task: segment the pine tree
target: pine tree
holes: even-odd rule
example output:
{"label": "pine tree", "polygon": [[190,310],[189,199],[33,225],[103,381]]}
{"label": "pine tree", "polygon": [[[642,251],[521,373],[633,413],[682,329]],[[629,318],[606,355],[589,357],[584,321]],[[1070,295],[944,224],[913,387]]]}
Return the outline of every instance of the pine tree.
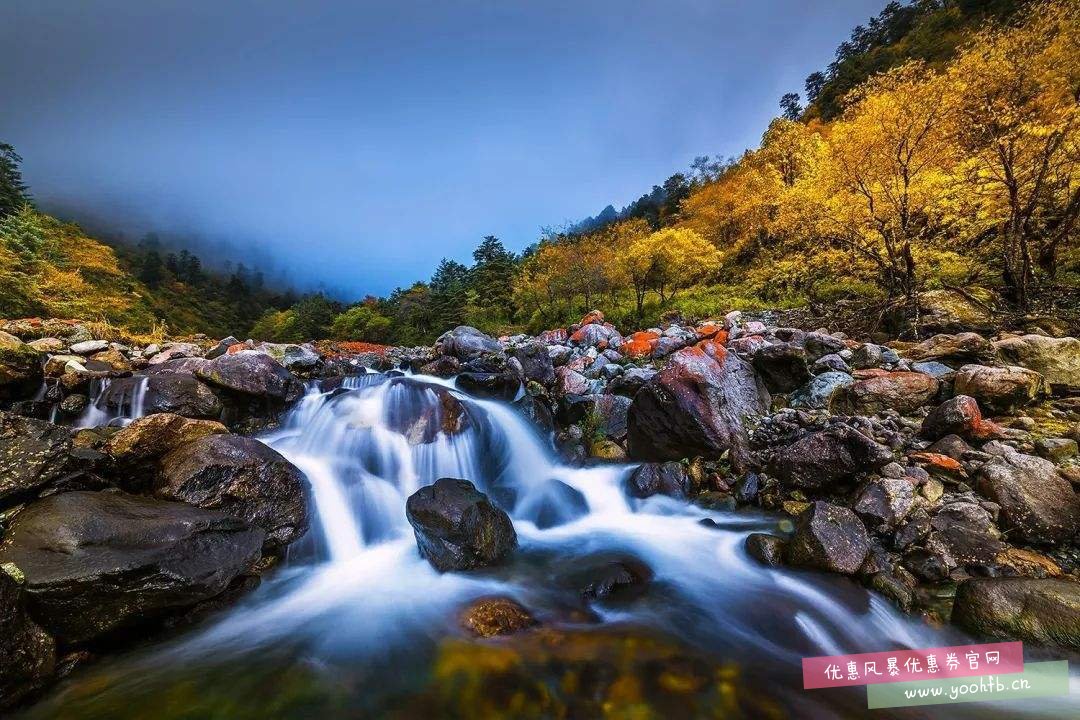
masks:
{"label": "pine tree", "polygon": [[18,210],[24,203],[28,202],[27,188],[22,179],[20,165],[22,158],[17,154],[12,146],[4,143],[0,143],[0,217],[10,214]]}

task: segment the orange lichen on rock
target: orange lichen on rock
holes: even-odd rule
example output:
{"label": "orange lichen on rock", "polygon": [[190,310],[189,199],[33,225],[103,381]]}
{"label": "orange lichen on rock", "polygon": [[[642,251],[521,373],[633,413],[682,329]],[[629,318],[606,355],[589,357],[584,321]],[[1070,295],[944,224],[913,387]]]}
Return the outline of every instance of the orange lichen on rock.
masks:
{"label": "orange lichen on rock", "polygon": [[926,452],[920,452],[909,455],[910,459],[922,465],[932,472],[936,471],[951,476],[966,477],[966,473],[961,464],[953,458],[942,454]]}
{"label": "orange lichen on rock", "polygon": [[726,359],[728,351],[725,345],[727,337],[726,331],[723,331],[712,338],[699,341],[694,347],[714,359],[718,363],[722,365]]}
{"label": "orange lichen on rock", "polygon": [[650,331],[640,331],[632,334],[620,348],[620,352],[624,355],[631,358],[641,358],[650,355],[655,348],[660,337],[657,333]]}
{"label": "orange lichen on rock", "polygon": [[585,315],[580,322],[581,327],[591,324],[600,324],[604,323],[605,316],[600,310],[593,310]]}
{"label": "orange lichen on rock", "polygon": [[392,346],[356,341],[334,343],[334,347],[338,352],[350,354],[373,353],[380,355],[384,355],[390,350]]}

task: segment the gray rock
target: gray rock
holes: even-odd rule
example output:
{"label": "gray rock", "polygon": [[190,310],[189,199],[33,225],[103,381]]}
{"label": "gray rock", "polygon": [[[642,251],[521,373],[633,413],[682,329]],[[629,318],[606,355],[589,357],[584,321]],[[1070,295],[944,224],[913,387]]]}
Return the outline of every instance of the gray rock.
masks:
{"label": "gray rock", "polygon": [[783,483],[803,488],[818,489],[828,488],[838,483],[854,479],[858,474],[872,472],[894,460],[889,448],[869,438],[849,426],[841,425],[809,434],[789,446],[776,450],[769,465],[769,474],[777,478]]}
{"label": "gray rock", "polygon": [[1001,506],[1001,518],[1004,527],[1010,531],[1010,537],[1037,544],[1051,544],[1070,541],[1080,528],[1080,503],[1070,483],[1059,474],[1054,464],[1045,459],[1012,451],[1005,451],[982,466],[977,476],[975,486],[979,493]]}
{"label": "gray rock", "polygon": [[958,586],[952,613],[952,621],[970,632],[991,639],[1015,640],[1080,649],[1080,584],[1069,580],[1024,578],[980,578],[966,580]]}
{"label": "gray rock", "polygon": [[745,542],[747,553],[753,558],[765,565],[774,567],[782,564],[785,544],[782,538],[766,533],[750,533],[747,537]]}
{"label": "gray rock", "polygon": [[805,385],[792,394],[789,400],[790,407],[816,409],[829,409],[835,399],[844,389],[849,387],[855,382],[853,377],[845,372],[829,371],[815,376]]}
{"label": "gray rock", "polygon": [[689,493],[690,481],[681,463],[673,461],[662,463],[644,463],[632,472],[627,481],[627,491],[631,496],[639,498],[646,498],[656,494],[660,494],[678,498],[685,498]]}
{"label": "gray rock", "polygon": [[821,501],[815,501],[797,517],[795,531],[785,550],[785,560],[792,565],[813,568],[850,575],[858,571],[870,550],[869,537],[863,524],[853,512],[849,509]]}
{"label": "gray rock", "polygon": [[25,590],[34,619],[66,644],[83,642],[183,609],[222,593],[235,577],[250,570],[259,558],[263,531],[235,518],[183,504],[111,492],[70,492],[48,497],[27,507],[16,516],[0,547],[0,564],[11,563],[25,576]]}
{"label": "gray rock", "polygon": [[517,538],[512,524],[505,512],[491,504],[487,496],[466,480],[443,478],[431,485],[420,489],[409,498],[406,505],[407,517],[413,528],[421,555],[441,572],[466,570],[492,565],[503,561],[517,545]]}
{"label": "gray rock", "polygon": [[89,355],[106,350],[109,346],[108,342],[104,340],[89,340],[71,345],[70,352],[79,355]]}

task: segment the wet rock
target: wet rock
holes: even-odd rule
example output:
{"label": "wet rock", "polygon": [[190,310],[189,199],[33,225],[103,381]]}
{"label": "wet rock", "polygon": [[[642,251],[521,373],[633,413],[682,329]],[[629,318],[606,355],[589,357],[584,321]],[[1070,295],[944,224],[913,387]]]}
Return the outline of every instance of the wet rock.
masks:
{"label": "wet rock", "polygon": [[782,538],[766,533],[750,533],[747,537],[745,542],[747,553],[762,564],[769,566],[782,566],[785,543]]}
{"label": "wet rock", "polygon": [[513,634],[535,626],[539,624],[527,610],[514,600],[503,597],[494,597],[477,599],[461,613],[461,624],[469,632],[478,637],[487,638]]}
{"label": "wet rock", "polygon": [[460,362],[456,357],[443,355],[430,362],[423,365],[419,371],[421,374],[444,378],[449,378],[459,373],[461,368]]}
{"label": "wet rock", "polygon": [[872,414],[891,409],[903,414],[907,414],[931,402],[938,390],[938,381],[930,376],[913,372],[889,372],[865,379],[858,380],[844,391],[838,399],[840,407],[858,414]]}
{"label": "wet rock", "polygon": [[551,385],[555,379],[554,365],[545,345],[537,342],[533,342],[514,348],[511,352],[511,356],[519,362],[523,371],[525,379],[537,382],[545,386]]}
{"label": "wet rock", "polygon": [[[212,419],[220,417],[223,411],[223,403],[209,386],[192,375],[179,373],[154,373],[148,375],[147,385],[144,400],[146,413],[172,413],[186,417]],[[137,378],[128,381],[129,385],[138,382]],[[110,386],[110,396],[114,393]]]}
{"label": "wet rock", "polygon": [[82,642],[186,608],[221,593],[235,577],[248,571],[260,557],[263,531],[235,518],[182,504],[112,492],[71,492],[52,496],[29,506],[15,517],[0,547],[0,564],[11,563],[25,576],[25,590],[33,618],[66,644]]}
{"label": "wet rock", "polygon": [[1080,503],[1070,483],[1059,474],[1054,464],[1042,458],[1011,451],[1007,451],[986,462],[979,471],[975,485],[979,493],[1001,506],[1001,518],[1003,526],[1010,531],[1010,537],[1038,544],[1052,544],[1071,540],[1080,528]]}
{"label": "wet rock", "polygon": [[950,435],[980,441],[1002,436],[1003,430],[993,422],[984,420],[977,401],[972,397],[965,395],[957,395],[934,408],[924,419],[918,434],[928,440],[935,440]]}
{"label": "wet rock", "polygon": [[596,600],[602,600],[616,595],[622,599],[639,594],[652,577],[652,571],[641,562],[630,560],[607,563],[586,572],[590,580],[582,590],[583,597]]}
{"label": "wet rock", "polygon": [[1080,392],[1080,340],[1072,337],[1054,338],[1041,335],[1030,334],[1022,336],[1006,338],[993,343],[994,348],[1005,362],[1033,370],[1041,374],[1056,392]]}
{"label": "wet rock", "polygon": [[841,481],[848,481],[860,473],[872,472],[892,461],[893,456],[889,448],[867,437],[850,426],[841,425],[807,435],[789,446],[776,450],[769,465],[769,474],[785,483],[799,487],[815,489],[827,488]]}
{"label": "wet rock", "polygon": [[585,422],[592,429],[605,437],[620,440],[626,436],[629,409],[632,401],[624,396],[605,394],[587,394],[564,397],[560,408],[559,419],[565,425]]}
{"label": "wet rock", "polygon": [[102,449],[119,464],[129,466],[138,466],[155,461],[180,446],[211,434],[227,434],[227,428],[219,422],[204,420],[194,420],[170,413],[160,413],[137,419],[111,436]]}
{"label": "wet rock", "polygon": [[388,428],[404,436],[410,445],[428,444],[434,442],[441,433],[451,437],[471,426],[472,420],[464,404],[447,387],[401,378],[395,378],[389,381],[392,385],[393,401],[386,407],[385,420]]}
{"label": "wet rock", "polygon": [[16,399],[32,394],[41,385],[43,374],[41,359],[39,353],[16,337],[0,330],[0,400]]}
{"label": "wet rock", "polygon": [[509,517],[489,501],[488,497],[466,480],[443,478],[431,485],[420,489],[409,498],[406,505],[407,517],[414,530],[420,552],[438,571],[466,570],[495,564],[505,559],[517,544],[517,537]]}
{"label": "wet rock", "polygon": [[[56,661],[55,642],[47,633],[30,618],[27,612],[21,586],[24,581],[21,571],[13,566],[1,566],[0,571],[0,673],[0,709],[12,705],[44,684],[53,673]],[[18,579],[9,574],[9,569]]]}
{"label": "wet rock", "polygon": [[769,395],[749,365],[731,353],[719,356],[719,362],[696,348],[686,348],[669,358],[662,370],[637,393],[630,408],[628,423],[629,454],[636,459],[652,461],[676,460],[699,455],[708,458],[719,458],[725,451],[732,450],[735,463],[740,463],[745,452],[745,420],[763,415],[769,407]]}
{"label": "wet rock", "polygon": [[73,417],[77,416],[84,412],[90,402],[88,397],[79,393],[73,393],[62,400],[59,405],[60,412],[68,416]]}
{"label": "wet rock", "polygon": [[287,369],[268,355],[261,352],[247,350],[217,357],[204,367],[196,369],[195,373],[198,378],[214,386],[239,394],[281,403],[298,399],[303,391],[300,384]]}
{"label": "wet rock", "polygon": [[973,332],[967,332],[954,335],[938,334],[903,352],[904,357],[914,361],[937,361],[954,364],[972,362],[989,361],[995,357],[994,347],[985,337]]}
{"label": "wet rock", "polygon": [[994,367],[979,365],[965,365],[956,373],[954,388],[956,393],[973,397],[984,407],[993,413],[1006,413],[1033,403],[1043,394],[1044,380],[1038,373],[1018,366]]}
{"label": "wet rock", "polygon": [[497,340],[470,326],[459,326],[440,336],[434,345],[438,354],[451,355],[462,361],[467,361],[482,357],[487,354],[503,355],[503,347]]}
{"label": "wet rock", "polygon": [[759,373],[770,392],[781,393],[790,392],[801,386],[811,378],[807,366],[805,349],[791,343],[778,343],[761,348],[753,354],[752,362],[754,369]]}
{"label": "wet rock", "polygon": [[818,569],[850,575],[858,571],[869,551],[869,537],[863,524],[851,510],[822,501],[815,501],[797,517],[794,535],[785,547],[785,559],[791,565]]}
{"label": "wet rock", "polygon": [[1080,583],[1066,580],[1018,578],[967,579],[958,586],[952,613],[952,621],[970,632],[987,638],[1007,640],[1021,640],[1034,643],[1080,649]]}
{"label": "wet rock", "polygon": [[65,428],[42,421],[0,411],[0,507],[13,499],[33,494],[59,481],[69,472],[68,461],[68,452],[71,446],[70,432]]}
{"label": "wet rock", "polygon": [[796,408],[823,409],[830,409],[836,397],[855,382],[854,378],[846,372],[829,371],[815,376],[805,385],[794,392],[789,399],[790,406]]}
{"label": "wet rock", "polygon": [[463,391],[478,397],[500,399],[510,401],[516,398],[521,389],[521,382],[516,375],[509,371],[502,372],[464,372],[457,376],[457,387]]}
{"label": "wet rock", "polygon": [[155,492],[161,498],[182,501],[201,508],[216,510],[241,519],[262,529],[265,533],[265,547],[269,550],[277,550],[303,535],[308,527],[309,515],[307,502],[308,484],[303,474],[291,463],[273,449],[255,439],[237,435],[211,434],[181,445],[162,458],[160,476]]}
{"label": "wet rock", "polygon": [[583,395],[589,393],[591,385],[589,380],[582,374],[566,366],[563,366],[555,369],[556,379],[554,389],[555,395]]}
{"label": "wet rock", "polygon": [[906,478],[890,478],[883,477],[870,480],[859,491],[853,509],[865,522],[882,531],[893,529],[904,519],[914,506],[915,498],[912,483]]}
{"label": "wet rock", "polygon": [[685,498],[689,494],[690,484],[689,479],[681,463],[673,461],[662,463],[644,463],[632,472],[628,478],[626,487],[629,495],[638,498],[646,498],[656,494],[660,494],[676,498]]}

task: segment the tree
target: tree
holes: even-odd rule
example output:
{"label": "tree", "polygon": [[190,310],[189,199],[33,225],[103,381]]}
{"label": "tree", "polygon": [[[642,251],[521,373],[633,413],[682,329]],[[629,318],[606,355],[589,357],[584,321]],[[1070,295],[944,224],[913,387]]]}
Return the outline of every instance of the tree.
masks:
{"label": "tree", "polygon": [[152,249],[144,253],[139,271],[139,277],[142,282],[152,289],[157,289],[160,285],[164,276],[164,266],[160,255],[156,249]]}
{"label": "tree", "polygon": [[295,318],[297,332],[303,340],[315,340],[327,338],[337,308],[328,298],[320,293],[307,295],[292,307],[291,311]]}
{"label": "tree", "polygon": [[484,236],[481,243],[473,252],[474,264],[470,273],[471,304],[475,315],[494,322],[508,321],[513,315],[513,283],[516,270],[516,259],[513,253],[507,250],[496,236]]}
{"label": "tree", "polygon": [[951,134],[965,158],[959,174],[961,198],[969,201],[961,216],[978,219],[972,234],[984,243],[994,245],[1002,263],[1003,278],[1015,300],[1024,308],[1029,304],[1031,290],[1038,284],[1037,269],[1052,281],[1056,275],[1060,248],[1075,234],[1080,208],[1080,132],[1080,12],[1074,4],[1061,2],[1041,5],[1021,27],[984,30],[948,70],[948,96],[953,102]]}
{"label": "tree", "polygon": [[786,119],[792,121],[798,120],[802,114],[803,110],[798,93],[790,92],[782,96],[779,104],[782,110],[782,116]]}
{"label": "tree", "polygon": [[826,81],[824,73],[816,71],[807,76],[804,87],[808,103],[814,103],[821,91]]}
{"label": "tree", "polygon": [[471,277],[469,269],[464,264],[443,257],[432,278],[430,284],[432,310],[434,321],[439,328],[448,329],[462,324],[465,320],[465,310],[469,300],[469,288]]}
{"label": "tree", "polygon": [[914,310],[919,282],[915,247],[938,239],[941,228],[940,205],[946,193],[945,172],[952,165],[953,153],[944,130],[945,87],[921,63],[912,63],[870,79],[850,99],[843,118],[835,123],[829,137],[827,158],[815,175],[796,185],[814,218],[809,221],[814,231],[876,267],[882,287],[893,297],[902,295]]}
{"label": "tree", "polygon": [[22,179],[20,167],[22,159],[10,144],[0,143],[0,217],[16,212],[20,208],[28,201],[27,188]]}
{"label": "tree", "polygon": [[391,338],[391,319],[379,313],[377,307],[371,304],[362,303],[353,306],[333,319],[331,327],[331,336],[336,339],[343,340],[359,340],[376,343],[388,342]]}

